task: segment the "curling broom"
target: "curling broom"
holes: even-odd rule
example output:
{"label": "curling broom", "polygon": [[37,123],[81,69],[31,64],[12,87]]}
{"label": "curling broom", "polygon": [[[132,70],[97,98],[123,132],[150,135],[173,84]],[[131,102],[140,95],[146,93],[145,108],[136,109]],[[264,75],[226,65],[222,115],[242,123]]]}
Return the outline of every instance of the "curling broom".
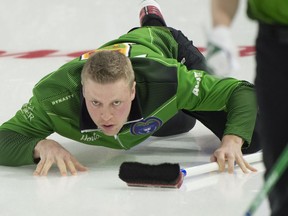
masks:
{"label": "curling broom", "polygon": [[[176,163],[164,163],[156,165],[146,164],[135,162],[123,162],[120,167],[119,174],[119,178],[125,182],[126,182],[128,186],[143,187],[153,187],[176,188],[180,188],[183,182],[184,177],[188,177],[202,174],[219,170],[218,162],[214,162],[184,169],[180,169],[180,165]],[[262,160],[262,152],[255,153],[243,156],[244,160],[249,163],[253,163],[258,162]]]}
{"label": "curling broom", "polygon": [[267,178],[263,185],[261,190],[258,193],[250,205],[249,208],[246,213],[245,216],[250,216],[254,214],[262,202],[267,196],[281,177],[285,171],[288,167],[288,145],[287,143],[285,148],[279,156],[277,160],[270,171],[267,176]]}

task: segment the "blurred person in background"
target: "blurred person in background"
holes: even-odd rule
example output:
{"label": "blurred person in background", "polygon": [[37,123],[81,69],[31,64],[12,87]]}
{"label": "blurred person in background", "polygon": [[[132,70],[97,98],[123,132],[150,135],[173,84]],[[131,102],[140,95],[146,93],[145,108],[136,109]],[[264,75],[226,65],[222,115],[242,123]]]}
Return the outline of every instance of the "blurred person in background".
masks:
{"label": "blurred person in background", "polygon": [[[260,116],[259,120],[260,124],[260,140],[263,150],[263,158],[266,169],[265,180],[279,156],[287,145],[288,141],[288,105],[286,101],[288,97],[288,4],[288,0],[247,0],[247,14],[249,18],[258,22],[258,30],[256,42],[256,75],[255,82],[257,99]],[[230,27],[239,5],[239,0],[211,0],[212,16],[213,28],[208,39],[208,45],[215,47],[209,50],[207,56],[212,56],[216,54],[215,49],[224,53],[227,61],[231,68],[235,65],[237,54],[235,57],[235,46],[230,34]],[[269,198],[272,216],[283,216],[288,214],[288,171],[286,170],[270,193]]]}

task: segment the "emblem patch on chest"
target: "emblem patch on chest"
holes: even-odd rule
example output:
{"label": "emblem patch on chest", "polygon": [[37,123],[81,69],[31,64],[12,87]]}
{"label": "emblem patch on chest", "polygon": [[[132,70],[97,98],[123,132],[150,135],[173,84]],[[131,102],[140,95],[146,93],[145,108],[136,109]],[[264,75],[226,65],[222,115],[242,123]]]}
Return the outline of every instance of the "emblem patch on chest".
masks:
{"label": "emblem patch on chest", "polygon": [[158,118],[154,117],[148,117],[148,118],[138,122],[134,123],[131,127],[131,129],[130,129],[132,134],[137,135],[149,134],[154,132],[162,125],[162,121]]}

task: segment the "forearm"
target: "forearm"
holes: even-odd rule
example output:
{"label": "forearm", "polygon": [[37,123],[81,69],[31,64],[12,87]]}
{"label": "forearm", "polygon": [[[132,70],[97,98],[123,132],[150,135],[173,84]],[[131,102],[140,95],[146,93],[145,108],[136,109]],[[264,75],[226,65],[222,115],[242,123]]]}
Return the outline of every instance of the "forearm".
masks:
{"label": "forearm", "polygon": [[0,130],[0,165],[13,166],[18,166],[32,164],[34,163],[34,159],[33,154],[35,145],[42,139],[40,138],[28,137],[10,130]]}
{"label": "forearm", "polygon": [[255,125],[257,113],[258,108],[257,107],[255,91],[252,87],[245,86],[241,86],[233,92],[228,102],[227,107],[227,113],[228,111],[226,127],[224,134],[231,134],[236,135],[242,138],[246,143],[246,144],[250,144]]}
{"label": "forearm", "polygon": [[218,25],[223,25],[228,27],[230,26],[237,11],[239,0],[211,0],[211,7],[212,19],[212,23],[213,27],[220,26]]}

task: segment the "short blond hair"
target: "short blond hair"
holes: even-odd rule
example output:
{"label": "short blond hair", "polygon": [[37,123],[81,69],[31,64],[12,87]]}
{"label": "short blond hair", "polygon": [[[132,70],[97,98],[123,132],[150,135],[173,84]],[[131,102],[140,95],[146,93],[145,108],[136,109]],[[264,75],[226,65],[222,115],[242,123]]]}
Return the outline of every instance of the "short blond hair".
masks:
{"label": "short blond hair", "polygon": [[135,77],[134,72],[130,59],[123,54],[118,51],[108,50],[102,50],[96,52],[92,55],[89,58],[85,64],[82,70],[81,75],[82,85],[88,79],[103,84],[112,83],[119,80],[123,79],[127,81],[132,88]]}

